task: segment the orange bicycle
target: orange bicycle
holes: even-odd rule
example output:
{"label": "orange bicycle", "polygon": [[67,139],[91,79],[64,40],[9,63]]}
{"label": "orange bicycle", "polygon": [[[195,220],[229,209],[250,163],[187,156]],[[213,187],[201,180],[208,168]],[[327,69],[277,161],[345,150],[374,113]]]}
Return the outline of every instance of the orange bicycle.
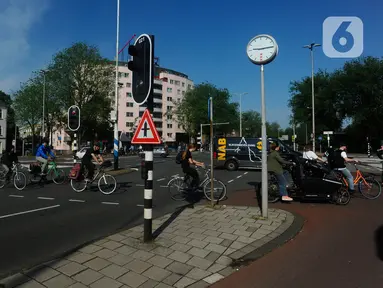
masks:
{"label": "orange bicycle", "polygon": [[[375,179],[373,175],[367,175],[365,178],[363,174],[359,169],[355,163],[354,164],[356,171],[356,176],[354,179],[354,184],[358,186],[358,189],[361,194],[366,198],[371,200],[376,199],[381,195],[381,186],[380,182]],[[338,172],[343,181],[345,186],[348,188],[348,183],[342,172],[338,170],[337,174]]]}

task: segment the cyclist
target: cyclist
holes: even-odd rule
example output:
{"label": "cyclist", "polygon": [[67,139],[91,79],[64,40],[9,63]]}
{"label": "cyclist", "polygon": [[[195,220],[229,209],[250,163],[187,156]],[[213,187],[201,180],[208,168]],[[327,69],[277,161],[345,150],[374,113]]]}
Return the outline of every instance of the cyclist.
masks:
{"label": "cyclist", "polygon": [[305,149],[305,151],[303,153],[303,157],[304,159],[313,160],[317,160],[321,162],[325,162],[322,158],[317,155],[313,150],[313,148],[312,144],[306,144]]}
{"label": "cyclist", "polygon": [[185,174],[190,176],[193,179],[191,185],[193,189],[198,187],[199,183],[199,175],[196,169],[191,167],[190,164],[193,164],[197,166],[204,167],[204,163],[193,160],[192,157],[191,152],[195,151],[195,147],[192,146],[194,145],[189,145],[183,153],[182,152],[181,163],[182,169]]}
{"label": "cyclist", "polygon": [[43,143],[38,147],[36,155],[36,160],[40,163],[42,164],[41,171],[41,176],[47,175],[46,174],[46,170],[48,162],[50,159],[50,158],[54,159],[55,157],[55,155],[48,145],[49,144],[49,140],[47,138],[43,138]]}
{"label": "cyclist", "polygon": [[94,142],[94,143],[93,147],[89,148],[86,152],[82,158],[82,163],[81,168],[82,170],[85,166],[87,168],[88,172],[87,179],[86,177],[85,181],[90,182],[93,180],[94,173],[95,171],[95,167],[91,160],[93,160],[99,164],[103,164],[104,160],[100,153],[100,146],[99,142]]}
{"label": "cyclist", "polygon": [[10,150],[8,148],[3,154],[1,160],[3,168],[4,169],[6,173],[5,174],[7,177],[8,179],[10,170],[14,162],[15,163],[19,163],[18,160],[18,158],[14,150],[14,147],[13,144]]}

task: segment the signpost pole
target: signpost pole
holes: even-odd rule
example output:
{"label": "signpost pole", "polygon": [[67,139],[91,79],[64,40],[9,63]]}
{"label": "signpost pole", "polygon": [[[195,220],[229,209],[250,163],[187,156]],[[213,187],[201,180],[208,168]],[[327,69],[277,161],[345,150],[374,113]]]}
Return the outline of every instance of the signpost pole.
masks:
{"label": "signpost pole", "polygon": [[[266,108],[265,101],[264,78],[264,65],[261,65],[260,69],[261,75],[261,96],[262,128],[262,217],[267,218],[268,214],[268,182],[267,161],[267,146],[266,123]],[[295,132],[294,135],[295,137]]]}
{"label": "signpost pole", "polygon": [[213,114],[213,99],[211,96],[209,99],[210,106],[209,108],[210,120],[210,153],[211,171],[211,205],[213,208],[214,204],[214,185],[213,178],[214,180],[213,157]]}

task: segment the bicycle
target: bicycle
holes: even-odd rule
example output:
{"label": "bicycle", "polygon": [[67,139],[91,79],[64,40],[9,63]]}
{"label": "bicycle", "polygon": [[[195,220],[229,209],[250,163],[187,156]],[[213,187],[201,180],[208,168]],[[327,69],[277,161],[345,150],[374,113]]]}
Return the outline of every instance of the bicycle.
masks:
{"label": "bicycle", "polygon": [[30,172],[31,176],[30,178],[30,182],[34,184],[38,183],[39,185],[42,181],[46,182],[47,180],[47,176],[50,175],[54,183],[58,185],[64,183],[66,179],[65,175],[65,171],[63,169],[59,169],[54,159],[52,159],[52,160],[48,162],[48,170],[46,175],[41,175],[41,168],[42,164],[41,162],[37,162],[30,165]]}
{"label": "bicycle", "polygon": [[[104,169],[108,168],[112,166],[112,162],[108,160],[107,160],[102,163],[90,182],[86,181],[84,176],[88,175],[86,170],[78,179],[71,179],[70,183],[72,188],[75,192],[82,192],[87,188],[89,184],[91,184],[96,180],[99,175],[101,175],[98,181],[98,188],[100,192],[106,195],[112,194],[116,189],[117,187],[117,181],[112,175],[105,173]],[[102,185],[102,181],[106,185],[110,184],[112,189],[110,191],[106,191]],[[75,186],[78,185],[78,187]]]}
{"label": "bicycle", "polygon": [[[380,182],[375,179],[373,175],[369,175],[365,177],[364,176],[362,172],[358,169],[357,164],[354,163],[354,164],[356,171],[356,176],[353,181],[354,185],[358,185],[358,189],[361,194],[367,199],[372,200],[376,199],[381,195],[382,189]],[[341,171],[337,170],[336,171],[340,176],[346,188],[348,188],[348,182]],[[378,192],[371,195],[367,193],[375,187],[377,191]],[[362,188],[367,187],[368,191],[367,192]]]}
{"label": "bicycle", "polygon": [[2,188],[7,184],[11,182],[13,182],[14,187],[18,190],[20,191],[24,189],[26,187],[27,183],[27,179],[25,174],[19,170],[21,169],[21,164],[17,163],[16,165],[15,162],[12,166],[11,170],[12,174],[8,176],[9,171],[7,174],[3,169],[0,173],[0,188]]}
{"label": "bicycle", "polygon": [[[194,190],[191,186],[192,179],[188,174],[184,177],[180,176],[174,178],[169,181],[167,185],[172,199],[176,201],[182,201],[186,199],[188,195],[188,191]],[[210,169],[201,168],[205,171],[205,177],[203,181],[199,185],[196,190],[202,189],[205,196],[207,200],[211,201],[211,186]],[[214,188],[214,195],[215,201],[220,201],[226,197],[227,191],[225,184],[221,181],[214,178],[213,182]],[[176,188],[176,192],[172,194],[172,188]],[[218,189],[223,191],[215,193]],[[198,172],[199,167],[196,167]],[[216,188],[220,186],[222,188]],[[178,195],[181,198],[177,198]],[[218,197],[215,196],[218,195]]]}

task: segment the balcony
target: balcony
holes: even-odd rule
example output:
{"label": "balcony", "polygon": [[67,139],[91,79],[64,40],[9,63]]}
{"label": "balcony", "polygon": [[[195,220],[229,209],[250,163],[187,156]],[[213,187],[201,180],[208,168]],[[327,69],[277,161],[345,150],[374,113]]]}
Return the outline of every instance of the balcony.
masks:
{"label": "balcony", "polygon": [[162,96],[162,90],[158,89],[153,89],[153,93],[156,94],[161,94]]}
{"label": "balcony", "polygon": [[162,103],[162,98],[153,98],[154,103]]}
{"label": "balcony", "polygon": [[154,117],[153,116],[153,121],[156,122],[162,123],[162,118]]}
{"label": "balcony", "polygon": [[162,113],[162,108],[155,108],[154,107],[153,112],[158,112]]}

